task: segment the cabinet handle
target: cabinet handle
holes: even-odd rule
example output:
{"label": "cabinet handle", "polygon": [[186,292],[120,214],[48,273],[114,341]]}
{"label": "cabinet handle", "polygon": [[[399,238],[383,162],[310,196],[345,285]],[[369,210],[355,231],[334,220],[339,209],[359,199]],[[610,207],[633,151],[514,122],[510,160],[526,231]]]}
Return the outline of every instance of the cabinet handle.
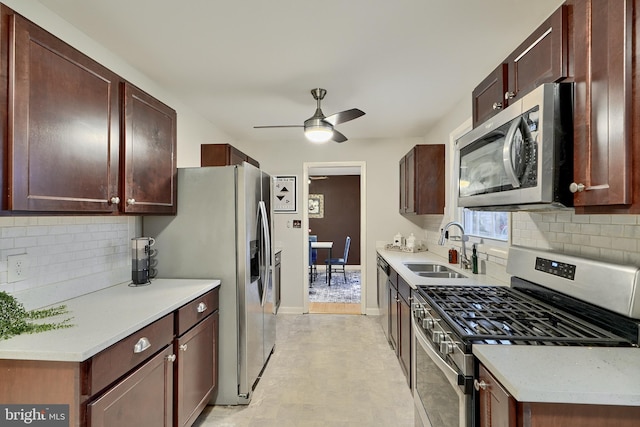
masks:
{"label": "cabinet handle", "polygon": [[171,354],[171,355],[166,356],[166,359],[167,361],[172,363],[175,362],[176,358],[176,355],[175,354]]}
{"label": "cabinet handle", "polygon": [[204,302],[200,302],[197,307],[197,311],[198,313],[202,313],[206,311],[208,307],[207,306]]}
{"label": "cabinet handle", "polygon": [[179,346],[179,349],[182,351],[186,351],[188,347],[188,345],[187,344],[183,344]]}
{"label": "cabinet handle", "polygon": [[510,91],[506,91],[508,92],[505,92],[504,97],[505,100],[513,99],[516,95],[515,92]]}
{"label": "cabinet handle", "polygon": [[486,382],[484,380],[478,381],[478,379],[474,379],[474,387],[476,391],[479,391],[480,389],[485,390],[489,387],[488,386]]}
{"label": "cabinet handle", "polygon": [[111,198],[110,201],[111,204],[119,204],[120,202],[120,198],[116,196],[115,196]]}
{"label": "cabinet handle", "polygon": [[127,205],[134,205],[136,203],[135,199],[131,198],[130,198],[128,199],[127,200]]}
{"label": "cabinet handle", "polygon": [[503,105],[501,102],[494,102],[492,106],[493,110],[498,110],[502,109]]}
{"label": "cabinet handle", "polygon": [[134,346],[134,353],[140,353],[146,350],[151,347],[150,341],[145,337],[141,337],[138,341]]}
{"label": "cabinet handle", "polygon": [[581,183],[576,183],[574,182],[570,184],[569,189],[571,193],[581,192],[585,190],[585,185]]}

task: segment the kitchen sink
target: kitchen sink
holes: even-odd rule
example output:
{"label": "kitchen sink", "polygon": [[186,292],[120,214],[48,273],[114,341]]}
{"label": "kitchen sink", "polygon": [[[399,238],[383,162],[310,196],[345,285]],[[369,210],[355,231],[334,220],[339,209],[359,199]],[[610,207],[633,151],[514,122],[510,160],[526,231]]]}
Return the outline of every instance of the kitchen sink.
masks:
{"label": "kitchen sink", "polygon": [[449,268],[443,265],[431,263],[405,263],[404,265],[410,270],[417,273],[427,272],[431,273],[442,272],[452,272]]}
{"label": "kitchen sink", "polygon": [[426,271],[418,272],[414,272],[418,275],[422,277],[433,278],[452,279],[459,278],[465,278],[468,277],[460,273],[448,270],[450,271],[442,271],[424,272]]}

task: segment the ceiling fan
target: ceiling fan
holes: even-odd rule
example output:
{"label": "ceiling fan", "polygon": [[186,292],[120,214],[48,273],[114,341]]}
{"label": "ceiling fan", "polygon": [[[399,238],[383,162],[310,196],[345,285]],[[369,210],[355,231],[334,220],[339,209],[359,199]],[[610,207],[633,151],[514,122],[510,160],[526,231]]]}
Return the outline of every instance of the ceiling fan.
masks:
{"label": "ceiling fan", "polygon": [[311,142],[322,143],[332,140],[339,143],[347,141],[345,136],[334,128],[334,126],[357,118],[364,115],[364,112],[356,108],[336,113],[326,117],[321,110],[321,101],[325,96],[327,92],[325,89],[317,88],[311,90],[311,94],[317,102],[317,107],[313,116],[304,121],[304,125],[284,125],[262,126],[254,126],[254,128],[272,128],[295,127],[303,127],[305,135]]}

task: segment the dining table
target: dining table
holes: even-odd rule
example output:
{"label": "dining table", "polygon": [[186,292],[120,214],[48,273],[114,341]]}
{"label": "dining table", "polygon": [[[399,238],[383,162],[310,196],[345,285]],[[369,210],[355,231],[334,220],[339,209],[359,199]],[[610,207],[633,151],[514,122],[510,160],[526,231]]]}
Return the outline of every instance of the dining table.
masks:
{"label": "dining table", "polygon": [[327,274],[326,279],[330,287],[331,283],[331,267],[332,251],[333,241],[318,241],[316,242],[311,242],[311,249],[324,249],[328,250],[327,269]]}

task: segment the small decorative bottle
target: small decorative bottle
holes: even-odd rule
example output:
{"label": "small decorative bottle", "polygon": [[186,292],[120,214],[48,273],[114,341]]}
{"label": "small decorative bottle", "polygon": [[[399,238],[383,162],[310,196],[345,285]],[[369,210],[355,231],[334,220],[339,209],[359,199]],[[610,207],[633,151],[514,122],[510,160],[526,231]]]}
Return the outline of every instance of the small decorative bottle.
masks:
{"label": "small decorative bottle", "polygon": [[393,247],[394,246],[400,247],[403,246],[404,240],[404,238],[401,233],[398,232],[394,237]]}
{"label": "small decorative bottle", "polygon": [[477,253],[476,246],[474,243],[472,250],[472,273],[474,274],[478,274],[478,258]]}

